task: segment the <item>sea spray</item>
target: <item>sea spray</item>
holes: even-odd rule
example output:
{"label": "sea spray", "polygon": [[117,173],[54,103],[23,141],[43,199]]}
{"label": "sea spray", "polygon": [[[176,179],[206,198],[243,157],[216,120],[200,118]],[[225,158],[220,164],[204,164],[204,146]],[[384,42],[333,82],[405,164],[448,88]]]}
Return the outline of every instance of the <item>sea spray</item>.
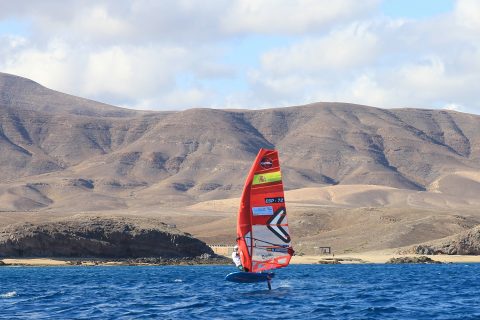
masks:
{"label": "sea spray", "polygon": [[16,296],[17,296],[17,295],[16,291],[10,291],[12,292],[8,292],[1,294],[0,293],[0,298],[5,299],[12,298]]}

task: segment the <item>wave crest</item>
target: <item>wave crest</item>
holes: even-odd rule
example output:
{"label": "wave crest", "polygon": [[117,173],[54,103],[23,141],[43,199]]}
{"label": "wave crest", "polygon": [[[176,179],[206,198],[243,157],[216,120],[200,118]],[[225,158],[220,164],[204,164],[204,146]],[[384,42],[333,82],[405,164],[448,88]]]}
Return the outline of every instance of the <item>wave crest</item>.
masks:
{"label": "wave crest", "polygon": [[8,292],[1,294],[0,293],[0,298],[11,298],[16,296],[17,295],[16,291],[10,291],[12,292]]}

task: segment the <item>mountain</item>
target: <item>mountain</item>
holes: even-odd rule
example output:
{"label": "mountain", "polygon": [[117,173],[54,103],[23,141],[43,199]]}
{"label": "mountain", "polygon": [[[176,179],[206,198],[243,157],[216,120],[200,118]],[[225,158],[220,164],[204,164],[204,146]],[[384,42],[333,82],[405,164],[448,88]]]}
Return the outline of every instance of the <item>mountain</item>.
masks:
{"label": "mountain", "polygon": [[[203,216],[195,216],[190,206],[196,203],[238,197],[250,166],[259,148],[277,148],[280,153],[285,186],[289,190],[309,188],[320,189],[312,206],[355,207],[415,207],[434,211],[443,202],[447,209],[475,207],[480,182],[477,176],[480,168],[480,116],[444,110],[406,109],[383,109],[343,103],[316,103],[308,105],[260,110],[237,110],[195,109],[173,112],[149,112],[123,109],[53,91],[27,79],[0,73],[0,215],[5,223],[14,221],[11,212],[34,213],[41,213],[42,218],[86,212],[120,211],[124,213],[149,216],[161,212],[183,226],[195,229],[192,223],[214,226],[220,220],[216,208],[202,206]],[[230,219],[233,215],[224,211],[222,216]],[[376,186],[373,191],[365,189],[365,185]],[[459,228],[440,235],[447,236]]]}

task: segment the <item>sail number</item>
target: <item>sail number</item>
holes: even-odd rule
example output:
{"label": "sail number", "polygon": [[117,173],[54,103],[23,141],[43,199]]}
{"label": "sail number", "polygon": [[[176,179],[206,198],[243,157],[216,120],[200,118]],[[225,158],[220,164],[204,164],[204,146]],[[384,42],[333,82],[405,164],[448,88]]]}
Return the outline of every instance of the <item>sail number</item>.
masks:
{"label": "sail number", "polygon": [[279,203],[284,203],[284,197],[274,197],[272,198],[265,198],[265,202],[266,204]]}

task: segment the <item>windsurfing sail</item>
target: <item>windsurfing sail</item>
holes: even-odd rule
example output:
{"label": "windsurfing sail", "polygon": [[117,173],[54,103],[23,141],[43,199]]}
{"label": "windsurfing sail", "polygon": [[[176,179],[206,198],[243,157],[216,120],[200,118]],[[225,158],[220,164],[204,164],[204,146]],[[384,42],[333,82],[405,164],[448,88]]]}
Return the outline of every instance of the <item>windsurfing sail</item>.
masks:
{"label": "windsurfing sail", "polygon": [[251,272],[258,272],[285,267],[289,264],[293,252],[288,225],[286,211],[282,178],[277,150],[260,149],[248,175],[245,184],[241,200],[237,223],[237,243],[239,248],[242,265]]}

